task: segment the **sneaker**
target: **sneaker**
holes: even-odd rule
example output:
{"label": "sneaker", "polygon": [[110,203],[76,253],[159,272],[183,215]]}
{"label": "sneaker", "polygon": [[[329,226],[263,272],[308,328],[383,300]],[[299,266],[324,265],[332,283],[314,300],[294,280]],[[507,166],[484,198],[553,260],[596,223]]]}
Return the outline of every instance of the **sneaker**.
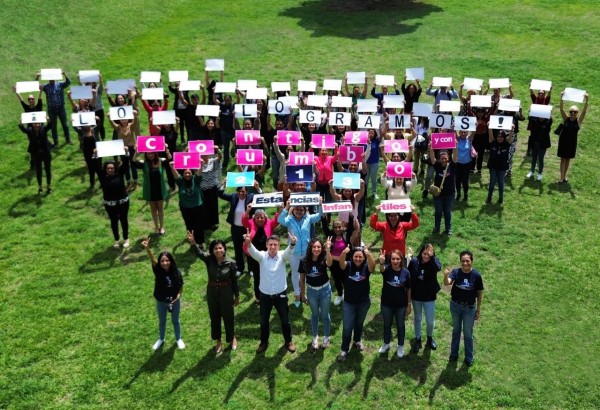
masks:
{"label": "sneaker", "polygon": [[333,302],[335,306],[339,306],[343,300],[343,297],[341,296],[337,296],[334,300],[334,302]]}
{"label": "sneaker", "polygon": [[313,338],[312,343],[311,345],[314,350],[317,350],[319,346],[319,340],[318,336],[317,336]]}
{"label": "sneaker", "polygon": [[426,189],[422,191],[422,197],[423,199],[427,198],[428,194],[428,189],[427,191]]}
{"label": "sneaker", "polygon": [[432,230],[432,234],[439,234],[440,230],[435,228]]}
{"label": "sneaker", "polygon": [[341,362],[346,360],[347,354],[347,352],[343,351],[341,351],[339,355],[337,357],[337,361]]}
{"label": "sneaker", "polygon": [[152,348],[155,352],[157,350],[163,345],[164,341],[163,339],[158,339],[154,344]]}
{"label": "sneaker", "polygon": [[182,339],[178,339],[176,342],[178,347],[180,350],[185,349],[186,346],[183,340]]}
{"label": "sneaker", "polygon": [[126,239],[124,242],[123,246],[124,248],[128,248],[130,246],[129,239]]}
{"label": "sneaker", "polygon": [[471,367],[473,363],[472,359],[470,362],[468,359],[464,359],[464,362],[463,362],[465,366],[470,367]]}
{"label": "sneaker", "polygon": [[484,201],[488,204],[490,204],[492,200],[492,199],[491,197],[487,197],[486,201]]}
{"label": "sneaker", "polygon": [[526,174],[526,178],[530,178],[535,174],[531,171]]}
{"label": "sneaker", "polygon": [[301,304],[300,300],[296,300],[294,301],[294,305],[296,308],[300,308]]}
{"label": "sneaker", "polygon": [[379,349],[379,353],[382,354],[383,354],[389,351],[390,347],[390,344],[386,343],[384,343]]}
{"label": "sneaker", "polygon": [[240,271],[236,271],[236,277],[239,278],[242,274],[242,272]]}
{"label": "sneaker", "polygon": [[113,243],[113,248],[117,249],[121,248],[120,247],[119,241],[115,241],[114,245]]}
{"label": "sneaker", "polygon": [[543,177],[542,173],[539,173],[537,176],[537,181],[541,181]]}
{"label": "sneaker", "polygon": [[253,272],[251,271],[249,271],[248,274],[250,277],[253,277]]}
{"label": "sneaker", "polygon": [[448,236],[452,236],[453,232],[450,228],[448,231],[447,229],[444,233]]}
{"label": "sneaker", "polygon": [[286,349],[291,353],[295,353],[297,349],[296,348],[295,344],[292,342],[285,344]]}
{"label": "sneaker", "polygon": [[374,199],[377,200],[379,199],[379,197],[377,193],[374,193]]}
{"label": "sneaker", "polygon": [[363,343],[361,342],[363,341],[358,341],[354,343],[356,348],[360,351],[364,351],[365,347]]}
{"label": "sneaker", "polygon": [[321,346],[324,349],[328,348],[330,343],[330,338],[326,336],[323,338],[323,342]]}
{"label": "sneaker", "polygon": [[404,355],[404,350],[403,346],[398,346],[397,351],[397,356],[398,358],[402,358]]}
{"label": "sneaker", "polygon": [[449,358],[449,362],[457,362],[458,360],[458,356],[452,356],[452,354]]}

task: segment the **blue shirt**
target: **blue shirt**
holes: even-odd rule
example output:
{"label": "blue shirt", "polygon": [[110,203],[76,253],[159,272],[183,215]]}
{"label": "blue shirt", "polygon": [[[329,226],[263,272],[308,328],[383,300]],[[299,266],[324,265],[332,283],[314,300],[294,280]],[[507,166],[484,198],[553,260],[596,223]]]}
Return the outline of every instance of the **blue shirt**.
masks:
{"label": "blue shirt", "polygon": [[315,214],[310,215],[306,214],[298,221],[293,215],[288,215],[288,210],[284,209],[280,214],[278,218],[279,223],[287,228],[289,232],[293,233],[296,236],[297,240],[296,246],[294,247],[293,254],[301,258],[305,257],[311,237],[311,226],[321,220],[321,207],[319,207],[318,212]]}
{"label": "blue shirt", "polygon": [[472,160],[471,153],[471,149],[472,145],[470,140],[467,136],[466,138],[457,137],[458,158],[457,162],[461,164],[469,164]]}
{"label": "blue shirt", "polygon": [[60,108],[64,107],[65,102],[64,95],[64,89],[70,85],[69,77],[65,76],[66,81],[62,82],[56,82],[53,84],[49,83],[43,86],[43,91],[45,92],[47,101],[47,106],[50,108]]}

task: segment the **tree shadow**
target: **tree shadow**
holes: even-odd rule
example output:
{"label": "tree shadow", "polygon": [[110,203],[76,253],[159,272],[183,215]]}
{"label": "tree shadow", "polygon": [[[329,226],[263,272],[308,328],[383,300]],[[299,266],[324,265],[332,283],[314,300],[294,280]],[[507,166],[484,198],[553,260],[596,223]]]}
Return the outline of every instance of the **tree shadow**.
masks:
{"label": "tree shadow", "polygon": [[223,401],[224,404],[227,404],[242,382],[247,378],[257,379],[266,378],[268,386],[270,399],[271,403],[275,400],[276,384],[275,373],[287,351],[284,347],[280,347],[274,357],[267,357],[263,354],[256,354],[254,358],[247,366],[242,369],[236,378],[232,383]]}
{"label": "tree shadow", "polygon": [[307,0],[296,6],[286,9],[279,13],[280,16],[298,19],[298,25],[311,32],[311,37],[337,37],[361,40],[370,38],[391,37],[414,32],[422,25],[421,19],[432,13],[444,11],[441,7],[408,0],[391,0],[387,1],[375,0]]}
{"label": "tree shadow", "polygon": [[459,369],[457,362],[448,362],[447,366],[440,374],[435,384],[431,390],[429,396],[429,404],[432,405],[437,391],[443,384],[447,389],[453,390],[471,382],[472,377],[468,370],[468,366],[462,365]]}
{"label": "tree shadow", "polygon": [[176,345],[172,345],[168,350],[164,351],[162,347],[153,353],[149,358],[138,370],[124,386],[125,389],[129,389],[134,382],[144,373],[148,373],[163,372],[168,366],[171,362],[174,356],[175,346]]}
{"label": "tree shadow", "polygon": [[33,194],[31,195],[23,196],[11,205],[8,210],[8,215],[14,218],[17,218],[28,215],[35,217],[39,208],[42,204],[43,196],[38,194]]}
{"label": "tree shadow", "polygon": [[324,349],[320,348],[316,350],[313,349],[310,343],[306,345],[306,349],[294,359],[286,364],[286,366],[291,372],[300,373],[310,373],[311,377],[311,381],[306,387],[306,389],[312,389],[315,385],[317,381],[317,376],[318,370],[317,368],[318,364],[322,362],[324,357]]}
{"label": "tree shadow", "polygon": [[231,349],[226,349],[221,355],[216,355],[214,349],[210,348],[206,353],[198,362],[194,367],[189,369],[189,370],[173,383],[173,385],[169,391],[169,393],[173,393],[187,380],[191,378],[195,378],[199,381],[203,379],[207,376],[213,374],[227,365],[231,362]]}

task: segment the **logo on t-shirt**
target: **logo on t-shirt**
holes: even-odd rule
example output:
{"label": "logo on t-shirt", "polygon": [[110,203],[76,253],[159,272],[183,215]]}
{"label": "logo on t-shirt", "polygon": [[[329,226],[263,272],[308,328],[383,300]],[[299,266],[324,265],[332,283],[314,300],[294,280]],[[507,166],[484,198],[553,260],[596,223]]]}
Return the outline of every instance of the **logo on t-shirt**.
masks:
{"label": "logo on t-shirt", "polygon": [[360,271],[356,271],[354,275],[350,276],[349,279],[354,281],[359,282],[365,280],[366,278],[365,276],[361,275],[361,273]]}
{"label": "logo on t-shirt", "polygon": [[404,284],[400,281],[400,277],[395,275],[391,281],[387,281],[388,284],[393,287],[404,287]]}
{"label": "logo on t-shirt", "polygon": [[320,272],[318,270],[316,266],[312,266],[311,269],[311,270],[308,274],[307,272],[307,276],[312,277],[316,277],[320,276]]}
{"label": "logo on t-shirt", "polygon": [[457,287],[464,290],[471,290],[474,288],[473,283],[468,280],[470,279],[464,278],[462,283],[457,283]]}

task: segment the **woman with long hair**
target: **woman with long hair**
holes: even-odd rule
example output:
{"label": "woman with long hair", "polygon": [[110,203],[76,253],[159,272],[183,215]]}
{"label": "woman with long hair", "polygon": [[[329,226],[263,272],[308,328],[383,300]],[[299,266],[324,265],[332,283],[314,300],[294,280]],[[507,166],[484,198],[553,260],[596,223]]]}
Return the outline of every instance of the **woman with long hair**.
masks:
{"label": "woman with long hair", "polygon": [[177,187],[178,185],[179,206],[187,231],[194,232],[194,239],[200,248],[204,248],[204,232],[202,220],[203,216],[203,202],[201,186],[202,175],[199,168],[195,173],[190,169],[184,169],[181,175],[174,167],[173,161],[170,164]]}
{"label": "woman with long hair", "polygon": [[129,207],[129,196],[125,184],[123,167],[119,166],[120,164],[114,161],[109,161],[103,164],[102,170],[99,174],[99,181],[101,185],[103,193],[103,203],[110,220],[112,232],[115,242],[113,247],[117,249],[120,248],[119,221],[121,224],[124,242],[123,247],[128,249],[129,245],[128,233],[129,233],[128,215]]}
{"label": "woman with long hair", "polygon": [[[155,229],[155,235],[162,235],[165,233],[164,226],[164,201],[168,195],[164,174],[165,172],[164,167],[158,153],[150,152],[144,154],[144,160],[133,162],[137,168],[143,169],[144,180],[143,183],[143,199],[148,201]],[[170,160],[171,158],[169,151],[167,149],[167,159]]]}

